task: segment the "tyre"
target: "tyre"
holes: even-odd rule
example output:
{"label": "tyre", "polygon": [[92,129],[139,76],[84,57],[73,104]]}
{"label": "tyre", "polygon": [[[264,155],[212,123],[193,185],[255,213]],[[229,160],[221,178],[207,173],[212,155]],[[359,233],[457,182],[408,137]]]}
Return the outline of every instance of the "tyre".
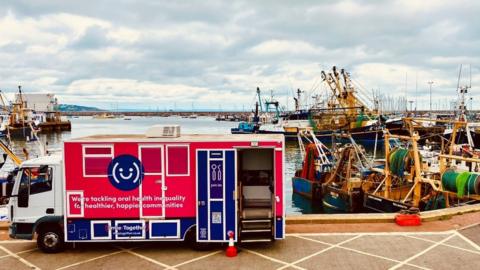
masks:
{"label": "tyre", "polygon": [[37,241],[37,245],[39,249],[46,253],[57,253],[63,251],[64,247],[65,247],[64,238],[63,232],[59,229],[42,229],[38,234]]}

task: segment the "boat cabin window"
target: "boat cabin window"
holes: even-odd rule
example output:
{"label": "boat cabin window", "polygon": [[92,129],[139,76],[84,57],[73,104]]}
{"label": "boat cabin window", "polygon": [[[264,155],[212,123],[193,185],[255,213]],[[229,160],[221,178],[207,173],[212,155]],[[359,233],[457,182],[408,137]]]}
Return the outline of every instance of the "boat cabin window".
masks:
{"label": "boat cabin window", "polygon": [[108,174],[108,166],[113,158],[113,146],[88,145],[84,145],[83,148],[84,152],[83,157],[83,171],[84,177],[106,177]]}
{"label": "boat cabin window", "polygon": [[190,168],[189,151],[189,145],[183,145],[179,146],[175,145],[176,146],[167,146],[167,176],[188,176]]}
{"label": "boat cabin window", "polygon": [[45,192],[52,190],[52,168],[45,166],[38,167],[26,168],[21,170],[20,182],[18,196],[19,197],[18,202],[18,207],[28,207],[28,199],[29,195],[32,195]]}

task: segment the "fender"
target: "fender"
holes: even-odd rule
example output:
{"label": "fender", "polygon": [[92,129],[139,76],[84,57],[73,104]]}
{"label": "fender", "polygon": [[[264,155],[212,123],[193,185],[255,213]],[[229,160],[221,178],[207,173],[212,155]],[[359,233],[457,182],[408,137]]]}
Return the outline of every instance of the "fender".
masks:
{"label": "fender", "polygon": [[56,223],[62,226],[63,228],[63,216],[44,216],[36,221],[33,227],[32,235],[37,230],[38,226],[39,226],[44,223]]}

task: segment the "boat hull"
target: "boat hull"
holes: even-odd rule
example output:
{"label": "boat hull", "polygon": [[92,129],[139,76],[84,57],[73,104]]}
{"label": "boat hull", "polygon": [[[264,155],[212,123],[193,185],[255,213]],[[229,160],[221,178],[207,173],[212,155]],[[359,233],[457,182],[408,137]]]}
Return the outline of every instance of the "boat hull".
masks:
{"label": "boat hull", "polygon": [[323,208],[326,213],[357,213],[363,211],[363,193],[361,189],[356,189],[350,192],[344,190],[330,185],[324,185],[322,189],[323,189],[323,193],[322,202]]}
{"label": "boat hull", "polygon": [[372,210],[376,212],[385,213],[393,213],[398,212],[402,210],[407,210],[413,206],[411,205],[394,200],[385,198],[375,195],[369,194],[365,194],[364,197],[364,207],[370,210]]}
{"label": "boat hull", "polygon": [[293,192],[296,193],[313,201],[320,201],[322,196],[322,190],[321,183],[317,181],[312,181],[304,178],[298,177],[293,177],[292,180],[292,184]]}

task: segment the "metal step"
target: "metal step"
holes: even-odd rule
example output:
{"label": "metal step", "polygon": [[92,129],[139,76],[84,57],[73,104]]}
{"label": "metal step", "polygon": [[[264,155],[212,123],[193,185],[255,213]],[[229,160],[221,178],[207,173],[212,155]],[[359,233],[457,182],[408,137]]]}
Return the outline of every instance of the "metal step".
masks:
{"label": "metal step", "polygon": [[242,219],[242,221],[240,222],[244,223],[248,223],[263,222],[271,222],[271,219]]}
{"label": "metal step", "polygon": [[272,231],[271,228],[269,229],[243,229],[242,228],[241,233],[255,233],[266,232],[270,232]]}
{"label": "metal step", "polygon": [[273,226],[271,225],[273,224],[271,220],[242,220],[241,227],[242,229],[251,230],[265,230],[267,229],[271,231]]}
{"label": "metal step", "polygon": [[243,243],[248,243],[263,242],[272,242],[272,239],[266,238],[264,239],[244,239],[240,241]]}

